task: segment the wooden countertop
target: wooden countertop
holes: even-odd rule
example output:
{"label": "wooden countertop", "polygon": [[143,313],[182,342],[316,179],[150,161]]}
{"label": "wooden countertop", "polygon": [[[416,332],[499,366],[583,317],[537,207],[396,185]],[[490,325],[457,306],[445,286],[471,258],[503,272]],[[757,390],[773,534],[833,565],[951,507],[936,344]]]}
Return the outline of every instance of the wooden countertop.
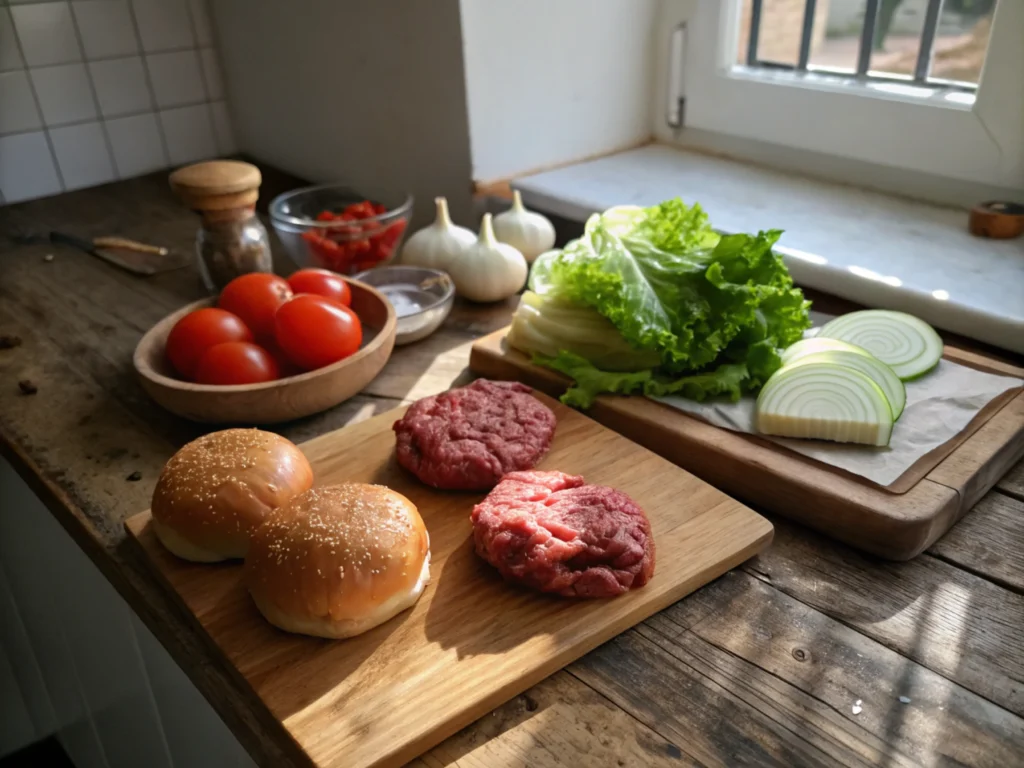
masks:
{"label": "wooden countertop", "polygon": [[[702,764],[915,764],[1020,765],[1024,739],[1024,468],[1021,462],[939,543],[910,563],[879,562],[776,518],[776,540],[767,552],[588,655],[415,760],[416,766],[608,766]],[[191,269],[140,279],[62,245],[15,245],[0,241],[0,334],[21,337],[21,346],[0,351],[0,449],[175,658],[261,765],[287,765],[285,754],[268,736],[229,669],[213,665],[206,644],[126,543],[121,521],[146,507],[160,467],[176,449],[205,430],[158,409],[135,382],[130,355],[143,332],[171,310],[204,295],[197,276]],[[191,251],[197,220],[177,204],[163,173],[0,209],[0,233],[59,229],[83,236],[115,234]],[[398,349],[384,371],[362,394],[329,412],[285,426],[279,431],[298,442],[469,379],[466,365],[472,340],[506,324],[514,303],[483,308],[458,305],[442,330],[420,344]],[[295,181],[267,170],[262,193],[265,201]],[[23,395],[17,381],[28,379],[39,391]],[[821,309],[842,308],[825,297],[815,297]]]}

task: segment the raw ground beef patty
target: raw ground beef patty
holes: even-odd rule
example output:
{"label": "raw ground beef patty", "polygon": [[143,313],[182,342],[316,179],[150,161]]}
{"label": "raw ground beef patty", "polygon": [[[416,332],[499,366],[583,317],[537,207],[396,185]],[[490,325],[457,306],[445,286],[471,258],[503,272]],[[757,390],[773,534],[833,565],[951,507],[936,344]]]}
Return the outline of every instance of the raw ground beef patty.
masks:
{"label": "raw ground beef patty", "polygon": [[654,572],[655,554],[650,524],[645,514],[629,496],[610,487],[584,484],[584,478],[551,471],[509,473],[472,512],[475,546],[478,554],[499,570],[505,579],[542,591],[570,597],[602,598],[616,596],[647,583]]}
{"label": "raw ground beef patty", "polygon": [[523,384],[480,379],[467,386],[422,399],[413,404],[402,418],[393,425],[397,438],[398,463],[431,487],[453,490],[487,490],[493,488],[505,473],[533,468],[550,447],[556,421],[553,411],[529,394],[533,391]]}

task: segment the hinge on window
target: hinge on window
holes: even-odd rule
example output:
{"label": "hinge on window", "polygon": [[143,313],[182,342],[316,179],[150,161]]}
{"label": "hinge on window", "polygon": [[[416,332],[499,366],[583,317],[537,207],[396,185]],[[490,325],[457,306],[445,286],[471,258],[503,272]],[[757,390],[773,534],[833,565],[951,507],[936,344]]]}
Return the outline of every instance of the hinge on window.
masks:
{"label": "hinge on window", "polygon": [[684,75],[686,46],[687,42],[687,24],[683,22],[674,28],[670,36],[669,45],[667,89],[667,102],[666,123],[673,128],[683,127],[685,112]]}

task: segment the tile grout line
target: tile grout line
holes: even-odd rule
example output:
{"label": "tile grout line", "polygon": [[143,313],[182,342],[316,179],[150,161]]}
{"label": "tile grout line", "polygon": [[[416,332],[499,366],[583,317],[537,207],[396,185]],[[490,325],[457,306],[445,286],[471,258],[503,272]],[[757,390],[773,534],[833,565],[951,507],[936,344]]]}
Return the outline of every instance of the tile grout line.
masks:
{"label": "tile grout line", "polygon": [[93,103],[96,110],[97,120],[100,124],[101,132],[106,148],[111,171],[115,179],[122,179],[121,174],[116,162],[113,146],[106,124],[103,120],[103,115],[91,69],[89,63],[81,31],[78,24],[77,15],[69,2],[69,11],[71,15],[73,29],[83,57],[82,65],[86,74]]}
{"label": "tile grout line", "polygon": [[[0,15],[6,15],[9,22],[11,31],[16,35],[16,31],[13,16],[7,4],[6,0],[0,0]],[[27,65],[21,52],[19,49],[19,55],[21,59],[21,66],[8,69],[0,69],[0,75],[18,71],[25,70],[27,75]]]}
{"label": "tile grout line", "polygon": [[207,106],[205,111],[206,115],[206,121],[210,130],[215,150],[218,155],[223,154],[218,136],[212,111],[212,97],[201,51],[195,18],[192,12],[192,4],[186,0],[184,4],[195,43],[196,42],[195,55],[199,68],[200,78],[202,83]]}
{"label": "tile grout line", "polygon": [[[41,131],[46,142],[61,191],[66,191],[66,186],[55,151],[52,140],[46,125],[46,121],[35,85],[30,73],[23,43],[20,38],[20,33],[11,13],[12,28],[16,45],[23,61],[26,65],[25,74],[37,111],[37,115],[41,123],[40,128],[31,132]],[[66,3],[69,13],[71,13],[70,5]]]}
{"label": "tile grout line", "polygon": [[[178,47],[145,52],[141,48],[134,53],[109,55],[93,57],[87,56],[83,50],[83,55],[80,59],[51,64],[37,65],[29,65],[25,63],[21,66],[0,70],[0,74],[5,74],[22,71],[54,69],[80,63],[96,63],[109,62],[134,58],[145,58],[149,56],[155,56],[193,51],[215,50],[215,46],[207,45],[197,45],[186,47]],[[7,6],[0,5],[0,8],[10,10]],[[43,0],[47,2],[52,0]]]}
{"label": "tile grout line", "polygon": [[133,0],[126,0],[131,22],[139,48],[141,61],[152,106],[155,121],[163,155],[163,167],[171,166],[169,146],[161,117],[159,113],[160,109],[157,100],[144,44],[135,11]]}
{"label": "tile grout line", "polygon": [[154,109],[138,110],[114,114],[107,116],[102,114],[98,117],[55,123],[49,126],[0,133],[0,138],[35,133],[39,132],[48,127],[59,128],[79,126],[95,122],[104,122],[152,114],[156,116],[159,112],[190,108],[209,104],[211,106],[224,100],[205,101],[191,102],[170,106],[164,109]]}
{"label": "tile grout line", "polygon": [[141,47],[141,40],[137,38],[140,47],[135,53],[106,55],[93,57],[88,56],[84,51],[81,59],[77,60],[51,64],[17,67],[2,72],[17,71],[21,69],[51,69],[75,63],[116,61],[122,59],[187,52],[191,50],[204,50],[214,47],[206,45],[181,46],[150,51],[144,51]]}
{"label": "tile grout line", "polygon": [[[217,73],[207,71],[204,58],[214,57],[214,64],[218,64],[215,33],[211,27],[209,39],[200,40],[198,32],[199,15],[205,8],[190,2],[183,2],[192,44],[148,51],[143,43],[140,24],[133,0],[124,0],[136,46],[134,52],[92,57],[86,51],[84,36],[73,2],[64,0],[61,4],[71,16],[71,30],[79,50],[71,53],[71,60],[32,66],[25,57],[25,47],[7,0],[0,0],[0,8],[10,19],[14,41],[21,59],[20,66],[3,70],[2,74],[24,73],[36,111],[37,125],[28,129],[0,132],[0,138],[41,133],[47,146],[59,190],[68,191],[69,184],[56,151],[54,132],[59,129],[99,124],[110,167],[111,180],[125,178],[117,160],[117,151],[109,121],[151,115],[155,118],[160,145],[160,165],[171,167],[170,137],[162,117],[164,111],[204,107],[205,118],[198,118],[207,125],[214,151],[218,155],[225,154],[225,140],[219,134],[213,107],[218,104],[226,106],[226,97],[213,98],[211,78]],[[85,67],[94,116],[64,121],[49,121],[43,112],[41,98],[33,78],[35,70],[57,69],[76,65]],[[127,62],[135,58],[141,59],[147,93],[148,108],[108,115],[104,113],[92,64],[109,61]],[[155,84],[149,60],[152,55],[190,53],[198,67],[204,99],[161,107],[156,97]],[[7,196],[0,192],[0,202],[6,202]]]}

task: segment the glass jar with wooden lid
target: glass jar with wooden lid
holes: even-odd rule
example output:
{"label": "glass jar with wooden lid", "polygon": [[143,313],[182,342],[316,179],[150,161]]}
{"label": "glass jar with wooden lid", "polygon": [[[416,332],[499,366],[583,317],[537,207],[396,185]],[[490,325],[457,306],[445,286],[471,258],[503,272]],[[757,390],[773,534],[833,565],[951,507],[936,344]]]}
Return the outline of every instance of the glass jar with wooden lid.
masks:
{"label": "glass jar with wooden lid", "polygon": [[272,271],[272,260],[268,234],[254,210],[262,180],[259,169],[248,163],[236,161],[210,161],[179,168],[170,175],[171,187],[186,206],[201,215],[202,225],[197,234],[196,248],[200,272],[204,283],[209,290],[216,291],[241,274]]}

